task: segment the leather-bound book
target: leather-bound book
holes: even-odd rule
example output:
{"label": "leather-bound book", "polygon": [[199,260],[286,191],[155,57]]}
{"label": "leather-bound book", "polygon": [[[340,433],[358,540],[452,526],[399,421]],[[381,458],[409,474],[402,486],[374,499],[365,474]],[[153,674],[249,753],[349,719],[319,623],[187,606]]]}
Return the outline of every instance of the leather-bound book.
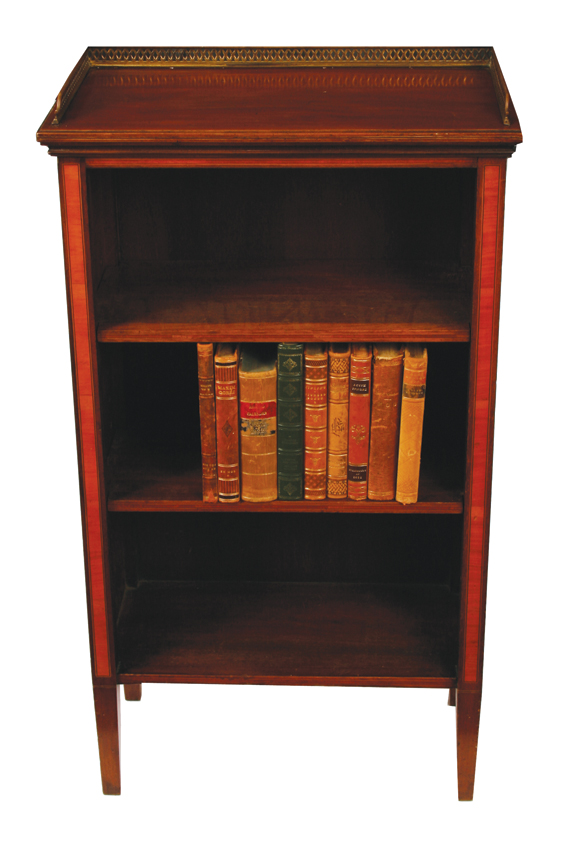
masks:
{"label": "leather-bound book", "polygon": [[348,445],[349,389],[350,363],[350,344],[331,344],[329,350],[328,389],[328,427],[327,488],[328,498],[338,499],[347,497]]}
{"label": "leather-bound book", "polygon": [[303,496],[303,355],[304,345],[300,343],[279,343],[277,348],[278,364],[278,500],[301,500]]}
{"label": "leather-bound book", "polygon": [[368,466],[371,392],[372,354],[372,345],[362,344],[353,344],[351,350],[350,369],[349,429],[348,452],[348,498],[355,500],[363,500],[367,498],[367,478]]}
{"label": "leather-bound book", "polygon": [[274,345],[241,345],[239,376],[240,416],[241,482],[241,496],[243,501],[256,502],[272,501],[277,499],[277,380],[276,349]]}
{"label": "leather-bound book", "polygon": [[219,502],[238,502],[240,497],[239,452],[238,409],[238,354],[236,344],[218,344],[214,360],[215,379],[218,488]]}
{"label": "leather-bound book", "polygon": [[304,388],[305,392],[304,429],[304,498],[311,500],[326,499],[327,472],[327,387],[328,357],[326,345],[318,344],[306,344],[304,354]]}
{"label": "leather-bound book", "polygon": [[394,500],[396,491],[397,461],[404,351],[403,346],[396,344],[374,344],[373,349],[373,370],[372,401],[368,479],[368,498],[374,500]]}
{"label": "leather-bound book", "polygon": [[200,430],[201,435],[202,479],[202,494],[204,502],[218,502],[218,494],[216,435],[213,343],[197,343],[198,365],[199,397]]}
{"label": "leather-bound book", "polygon": [[418,491],[426,386],[427,364],[427,350],[419,345],[407,345],[405,351],[398,459],[398,471],[396,493],[396,500],[403,504],[416,503],[418,498]]}

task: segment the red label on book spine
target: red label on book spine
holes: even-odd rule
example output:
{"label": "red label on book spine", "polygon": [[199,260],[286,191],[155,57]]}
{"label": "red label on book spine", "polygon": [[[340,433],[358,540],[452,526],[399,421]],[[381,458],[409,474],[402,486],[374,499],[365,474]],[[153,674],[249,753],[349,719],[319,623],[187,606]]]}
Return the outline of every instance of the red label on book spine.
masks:
{"label": "red label on book spine", "polygon": [[271,401],[267,402],[240,402],[240,417],[243,419],[255,419],[276,418],[277,406],[276,401]]}

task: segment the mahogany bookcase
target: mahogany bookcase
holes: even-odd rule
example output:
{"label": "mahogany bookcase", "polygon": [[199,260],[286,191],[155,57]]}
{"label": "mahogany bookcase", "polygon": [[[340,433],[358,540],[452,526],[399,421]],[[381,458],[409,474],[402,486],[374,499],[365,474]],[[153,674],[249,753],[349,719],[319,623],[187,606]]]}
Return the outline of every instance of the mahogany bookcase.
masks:
{"label": "mahogany bookcase", "polygon": [[[447,688],[456,713],[459,798],[472,799],[481,695],[500,281],[506,161],[523,135],[493,48],[89,48],[72,72],[36,136],[58,160],[75,403],[91,656],[103,791],[119,794],[119,686],[128,700],[139,700],[144,682],[423,687]],[[425,342],[429,363],[419,502],[408,506],[393,502],[335,500],[223,505],[202,502],[196,349],[195,342]]]}

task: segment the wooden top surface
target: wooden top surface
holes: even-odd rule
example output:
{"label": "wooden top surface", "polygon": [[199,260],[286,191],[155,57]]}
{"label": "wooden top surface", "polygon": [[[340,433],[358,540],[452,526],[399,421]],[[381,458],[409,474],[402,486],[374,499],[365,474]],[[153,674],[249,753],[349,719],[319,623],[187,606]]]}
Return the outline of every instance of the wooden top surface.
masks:
{"label": "wooden top surface", "polygon": [[347,143],[362,144],[480,144],[509,146],[522,140],[519,124],[492,48],[379,48],[350,50],[240,50],[233,54],[216,48],[196,51],[190,48],[178,57],[176,49],[89,48],[71,75],[39,131],[38,141],[61,148],[76,144],[158,146],[209,144]]}

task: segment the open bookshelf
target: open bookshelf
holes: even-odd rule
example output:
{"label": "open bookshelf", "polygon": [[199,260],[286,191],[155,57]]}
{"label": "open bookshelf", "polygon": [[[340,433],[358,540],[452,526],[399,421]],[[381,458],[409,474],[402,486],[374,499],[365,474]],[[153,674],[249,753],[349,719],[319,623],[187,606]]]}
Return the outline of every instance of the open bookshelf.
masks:
{"label": "open bookshelf", "polygon": [[[447,688],[457,713],[459,798],[472,798],[480,705],[505,164],[522,133],[492,48],[227,50],[88,48],[37,134],[59,163],[79,455],[94,690],[104,793],[119,793],[119,684],[136,700],[145,682],[244,683]],[[332,500],[221,504],[202,501],[196,342],[419,342],[427,345],[429,364],[418,502]]]}

